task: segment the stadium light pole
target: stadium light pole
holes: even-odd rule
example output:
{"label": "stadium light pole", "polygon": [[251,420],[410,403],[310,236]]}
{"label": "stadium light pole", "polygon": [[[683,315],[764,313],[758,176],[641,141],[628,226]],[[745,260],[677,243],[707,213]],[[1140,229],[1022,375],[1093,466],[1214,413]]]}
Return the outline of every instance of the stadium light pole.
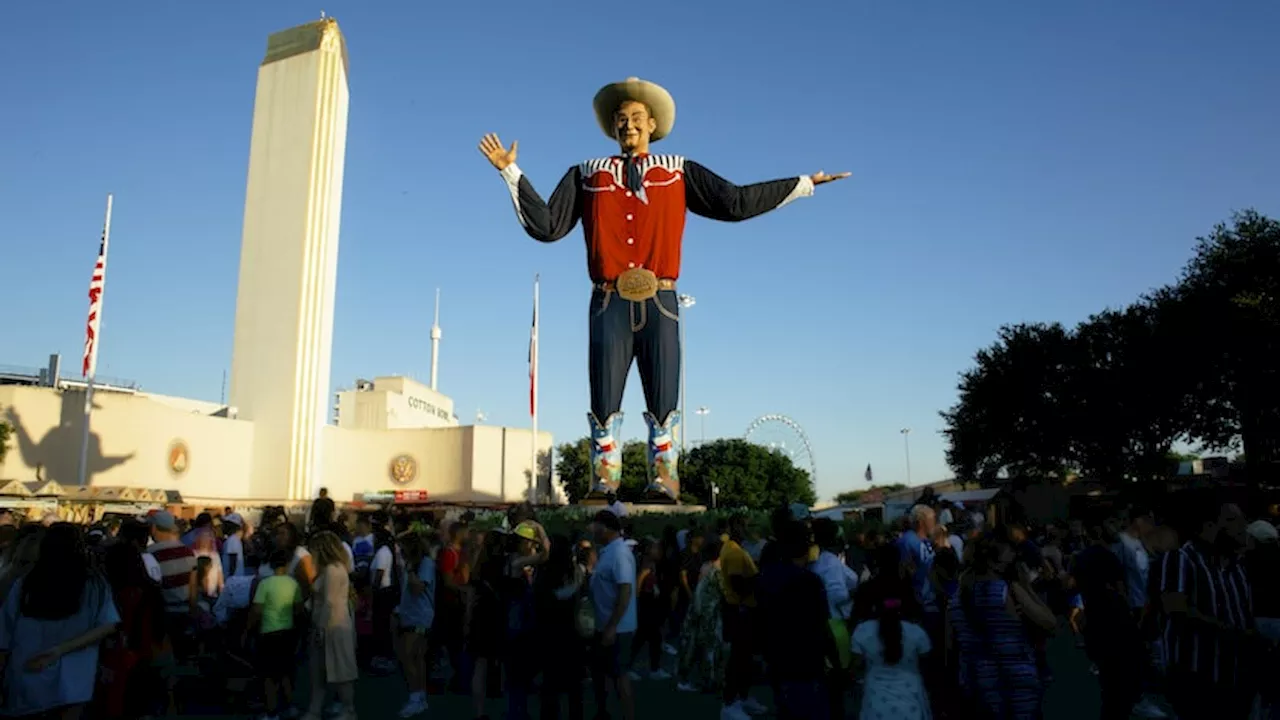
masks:
{"label": "stadium light pole", "polygon": [[685,355],[686,351],[685,315],[684,310],[692,307],[696,304],[696,300],[692,295],[682,294],[677,297],[680,310],[679,315],[680,349],[680,408],[681,414],[680,451],[683,456],[686,448],[686,433],[683,423],[687,421],[687,379]]}
{"label": "stadium light pole", "polygon": [[911,428],[902,428],[899,432],[903,435],[904,441],[904,451],[906,463],[906,474],[907,486],[911,488],[911,460],[909,442],[909,436],[911,432]]}
{"label": "stadium light pole", "polygon": [[700,436],[699,445],[705,445],[705,418],[711,411],[707,406],[702,406],[696,409],[695,414],[700,417]]}

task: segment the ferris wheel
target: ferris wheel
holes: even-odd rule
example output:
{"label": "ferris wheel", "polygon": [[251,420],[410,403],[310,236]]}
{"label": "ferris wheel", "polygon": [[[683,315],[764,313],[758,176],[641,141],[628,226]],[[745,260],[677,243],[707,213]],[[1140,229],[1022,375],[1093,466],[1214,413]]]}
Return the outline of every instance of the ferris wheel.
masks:
{"label": "ferris wheel", "polygon": [[780,452],[789,457],[795,466],[808,472],[812,481],[816,482],[816,467],[811,446],[807,436],[802,427],[790,417],[779,414],[766,414],[753,421],[748,427],[744,437],[747,441]]}

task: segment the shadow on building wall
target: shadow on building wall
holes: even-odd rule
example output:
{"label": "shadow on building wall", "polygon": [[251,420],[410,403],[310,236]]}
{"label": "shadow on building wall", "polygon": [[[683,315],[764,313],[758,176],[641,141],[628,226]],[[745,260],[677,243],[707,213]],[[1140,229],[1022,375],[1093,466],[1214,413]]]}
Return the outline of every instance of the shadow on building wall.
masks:
{"label": "shadow on building wall", "polygon": [[[34,438],[17,410],[11,407],[4,411],[5,420],[12,426],[16,452],[22,463],[31,470],[30,477],[13,478],[20,480],[52,480],[69,487],[79,485],[79,462],[84,424],[84,395],[79,393],[63,393],[59,424],[46,432],[38,440]],[[100,434],[91,431],[88,442],[86,484],[93,485],[93,477],[133,459],[134,453],[117,456],[105,456],[102,452]],[[95,403],[94,410],[101,409]]]}
{"label": "shadow on building wall", "polygon": [[[546,503],[551,502],[557,493],[552,481],[553,474],[551,453],[547,451],[539,451],[537,455],[538,477],[536,483],[530,483],[530,471],[526,468],[522,473],[526,486],[521,492],[523,502],[531,502]],[[531,493],[531,489],[537,487],[536,493]]]}

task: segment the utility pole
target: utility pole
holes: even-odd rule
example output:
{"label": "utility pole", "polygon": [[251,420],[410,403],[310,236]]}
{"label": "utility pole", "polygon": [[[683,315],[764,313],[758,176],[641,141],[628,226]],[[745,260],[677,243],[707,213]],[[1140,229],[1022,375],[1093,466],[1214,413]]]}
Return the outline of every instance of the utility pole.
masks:
{"label": "utility pole", "polygon": [[899,432],[903,435],[904,441],[904,449],[906,464],[906,483],[909,488],[911,485],[911,459],[909,441],[909,436],[911,432],[911,428],[902,428]]}

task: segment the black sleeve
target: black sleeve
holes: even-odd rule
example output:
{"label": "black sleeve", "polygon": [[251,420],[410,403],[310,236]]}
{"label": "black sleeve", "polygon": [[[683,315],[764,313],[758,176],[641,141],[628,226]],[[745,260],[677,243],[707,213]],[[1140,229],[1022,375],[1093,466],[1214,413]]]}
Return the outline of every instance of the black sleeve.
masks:
{"label": "black sleeve", "polygon": [[802,194],[810,194],[803,191],[802,185],[807,185],[810,193],[813,185],[806,178],[796,177],[758,183],[744,186],[737,186],[697,163],[686,159],[684,166],[684,175],[686,191],[686,206],[694,214],[714,220],[737,222],[752,218],[781,207]]}
{"label": "black sleeve", "polygon": [[553,192],[549,201],[544,201],[525,174],[517,169],[514,173],[503,171],[502,175],[508,186],[520,223],[530,237],[541,242],[554,242],[566,236],[578,222],[580,215],[580,198],[581,172],[577,165],[567,171]]}

